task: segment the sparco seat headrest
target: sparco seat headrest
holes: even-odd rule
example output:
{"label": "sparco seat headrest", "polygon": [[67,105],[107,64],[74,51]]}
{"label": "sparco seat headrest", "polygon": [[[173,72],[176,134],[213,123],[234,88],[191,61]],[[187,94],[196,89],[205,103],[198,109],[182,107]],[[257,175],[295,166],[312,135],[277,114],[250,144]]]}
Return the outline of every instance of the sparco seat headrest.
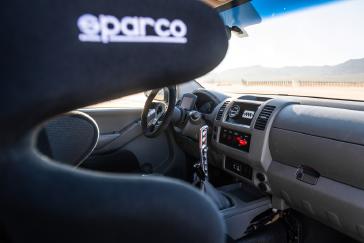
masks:
{"label": "sparco seat headrest", "polygon": [[35,150],[35,136],[38,125],[56,115],[91,104],[134,93],[187,81],[207,73],[222,60],[227,49],[227,39],[224,25],[215,11],[197,0],[42,0],[29,1],[14,0],[2,2],[0,10],[0,42],[1,64],[0,101],[2,106],[0,114],[1,135],[0,144],[0,242],[70,243],[154,242],[213,242],[220,243],[224,241],[224,225],[221,216],[210,200],[191,186],[176,180],[165,178],[122,175],[114,175],[77,169],[51,161]]}
{"label": "sparco seat headrest", "polygon": [[227,49],[227,40],[224,25],[216,12],[198,0],[76,0],[28,1],[14,0],[3,3],[0,10],[1,60],[2,76],[0,102],[4,105],[0,116],[1,126],[7,128],[2,134],[0,144],[12,142],[31,127],[51,116],[91,104],[141,91],[187,81],[207,73],[223,59]]}

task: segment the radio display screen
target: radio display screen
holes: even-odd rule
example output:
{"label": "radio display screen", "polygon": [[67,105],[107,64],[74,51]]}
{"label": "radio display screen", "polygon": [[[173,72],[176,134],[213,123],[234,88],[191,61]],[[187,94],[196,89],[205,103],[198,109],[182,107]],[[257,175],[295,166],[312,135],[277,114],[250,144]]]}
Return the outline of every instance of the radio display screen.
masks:
{"label": "radio display screen", "polygon": [[235,102],[231,107],[228,112],[226,120],[226,122],[248,126],[250,126],[256,112],[260,105],[259,104],[245,103]]}

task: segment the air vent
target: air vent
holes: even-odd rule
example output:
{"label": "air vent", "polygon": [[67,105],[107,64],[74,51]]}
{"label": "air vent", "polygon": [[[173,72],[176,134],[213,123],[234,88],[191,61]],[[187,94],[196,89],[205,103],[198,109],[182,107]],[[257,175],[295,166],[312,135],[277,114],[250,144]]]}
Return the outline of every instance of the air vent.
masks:
{"label": "air vent", "polygon": [[266,127],[268,121],[271,115],[275,108],[275,106],[272,106],[268,105],[266,106],[265,106],[259,115],[255,124],[255,129],[262,130],[264,131]]}
{"label": "air vent", "polygon": [[225,101],[221,107],[220,108],[217,114],[216,119],[217,120],[221,120],[223,114],[227,105],[228,105],[230,101]]}

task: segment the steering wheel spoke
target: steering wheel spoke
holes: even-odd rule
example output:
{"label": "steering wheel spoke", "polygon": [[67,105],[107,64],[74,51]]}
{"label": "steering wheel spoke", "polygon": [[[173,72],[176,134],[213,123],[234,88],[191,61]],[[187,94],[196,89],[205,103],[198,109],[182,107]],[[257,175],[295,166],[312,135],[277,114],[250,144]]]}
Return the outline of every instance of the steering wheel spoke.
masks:
{"label": "steering wheel spoke", "polygon": [[160,90],[152,90],[148,97],[143,110],[141,122],[142,127],[144,135],[148,137],[156,137],[167,128],[172,118],[176,101],[176,94],[175,87],[168,87],[168,102],[158,101],[154,101],[155,98],[159,91]]}

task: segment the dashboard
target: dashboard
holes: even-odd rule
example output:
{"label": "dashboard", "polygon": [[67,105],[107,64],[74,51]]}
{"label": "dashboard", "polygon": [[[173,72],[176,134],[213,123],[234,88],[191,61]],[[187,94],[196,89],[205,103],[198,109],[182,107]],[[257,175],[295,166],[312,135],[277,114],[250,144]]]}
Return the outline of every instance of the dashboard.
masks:
{"label": "dashboard", "polygon": [[214,109],[218,104],[219,102],[215,100],[210,96],[206,94],[199,92],[195,94],[198,97],[195,106],[196,104],[196,110],[204,114],[208,114],[212,113]]}
{"label": "dashboard", "polygon": [[[362,175],[364,170],[364,164],[362,160],[364,156],[364,104],[360,102],[329,100],[299,97],[265,96],[246,95],[239,97],[233,97],[221,96],[219,102],[206,98],[196,99],[195,111],[203,113],[204,124],[209,124],[211,136],[209,154],[209,163],[221,169],[240,180],[253,185],[263,192],[271,196],[273,207],[279,209],[293,208],[359,240],[364,240],[364,179]],[[196,140],[191,133],[185,132],[184,136],[190,136],[189,148]]]}
{"label": "dashboard", "polygon": [[198,89],[191,93],[185,93],[180,100],[177,101],[177,106],[179,106],[184,109],[189,111],[194,110],[199,112],[202,114],[211,114],[214,110],[216,106],[220,103],[220,99],[212,92],[204,89]]}

